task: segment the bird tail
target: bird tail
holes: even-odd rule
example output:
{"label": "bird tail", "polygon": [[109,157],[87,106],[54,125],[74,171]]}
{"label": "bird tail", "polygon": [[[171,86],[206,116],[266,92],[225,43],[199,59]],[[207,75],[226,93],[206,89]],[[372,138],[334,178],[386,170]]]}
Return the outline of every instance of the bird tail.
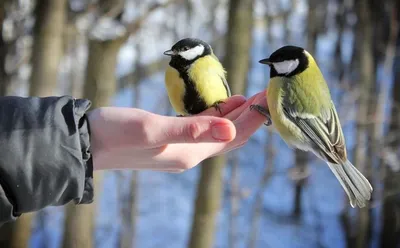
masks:
{"label": "bird tail", "polygon": [[354,208],[356,205],[361,208],[366,206],[366,202],[370,200],[373,188],[369,182],[355,166],[348,160],[344,164],[339,164],[327,163],[332,171],[342,186],[349,198],[351,206]]}

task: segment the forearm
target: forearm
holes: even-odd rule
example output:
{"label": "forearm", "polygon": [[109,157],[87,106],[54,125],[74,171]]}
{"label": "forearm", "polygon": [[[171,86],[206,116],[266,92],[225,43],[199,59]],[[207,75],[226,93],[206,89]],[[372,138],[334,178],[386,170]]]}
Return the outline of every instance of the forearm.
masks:
{"label": "forearm", "polygon": [[91,103],[86,100],[76,100],[66,97],[31,98],[13,97],[0,97],[0,223],[14,219],[24,213],[38,210],[51,205],[62,205],[72,201],[76,203],[90,203],[93,197],[92,178],[92,165],[90,151],[89,128],[85,114]]}

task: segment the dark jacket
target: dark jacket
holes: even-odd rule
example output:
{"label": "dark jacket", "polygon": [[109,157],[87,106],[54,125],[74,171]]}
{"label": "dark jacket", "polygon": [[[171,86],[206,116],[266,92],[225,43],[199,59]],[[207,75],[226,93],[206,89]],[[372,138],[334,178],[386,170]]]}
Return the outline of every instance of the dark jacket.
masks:
{"label": "dark jacket", "polygon": [[69,96],[40,98],[36,97],[23,98],[23,97],[8,96],[0,98],[0,225],[5,222],[14,220],[24,213],[38,210],[50,205],[57,206],[73,201],[77,204],[89,203],[93,202],[93,169],[90,151],[90,137],[89,124],[85,114],[91,105],[90,101],[75,99]]}

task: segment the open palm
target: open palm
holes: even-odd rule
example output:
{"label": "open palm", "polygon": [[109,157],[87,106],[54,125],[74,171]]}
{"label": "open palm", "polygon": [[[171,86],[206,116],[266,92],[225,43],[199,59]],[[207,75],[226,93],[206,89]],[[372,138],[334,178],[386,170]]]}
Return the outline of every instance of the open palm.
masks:
{"label": "open palm", "polygon": [[221,107],[221,113],[211,108],[197,115],[188,117],[180,117],[164,116],[134,108],[106,107],[94,110],[88,114],[91,128],[92,146],[94,169],[98,170],[105,169],[146,169],[171,172],[180,172],[192,168],[205,159],[233,150],[245,144],[253,133],[265,122],[266,118],[254,111],[249,111],[249,106],[253,104],[266,105],[265,92],[263,91],[246,100],[243,96],[232,96]]}

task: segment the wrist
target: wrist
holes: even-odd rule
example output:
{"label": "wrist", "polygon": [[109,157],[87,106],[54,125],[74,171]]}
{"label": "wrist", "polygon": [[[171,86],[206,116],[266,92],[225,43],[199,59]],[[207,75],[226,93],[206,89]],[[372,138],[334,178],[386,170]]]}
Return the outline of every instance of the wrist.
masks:
{"label": "wrist", "polygon": [[99,170],[99,163],[98,163],[96,158],[98,157],[99,151],[99,146],[97,141],[96,128],[97,130],[96,123],[97,123],[96,119],[98,119],[98,116],[100,109],[93,109],[95,110],[88,111],[86,115],[87,117],[87,121],[89,132],[90,140],[90,144],[89,151],[91,155],[91,161],[93,169],[94,170]]}
{"label": "wrist", "polygon": [[80,147],[82,156],[81,159],[85,175],[84,176],[84,191],[79,203],[91,203],[93,200],[93,160],[92,155],[90,150],[91,144],[91,131],[90,124],[88,119],[87,110],[90,108],[91,102],[85,99],[75,99],[74,104],[74,109],[75,117],[77,121],[77,132],[79,136]]}

